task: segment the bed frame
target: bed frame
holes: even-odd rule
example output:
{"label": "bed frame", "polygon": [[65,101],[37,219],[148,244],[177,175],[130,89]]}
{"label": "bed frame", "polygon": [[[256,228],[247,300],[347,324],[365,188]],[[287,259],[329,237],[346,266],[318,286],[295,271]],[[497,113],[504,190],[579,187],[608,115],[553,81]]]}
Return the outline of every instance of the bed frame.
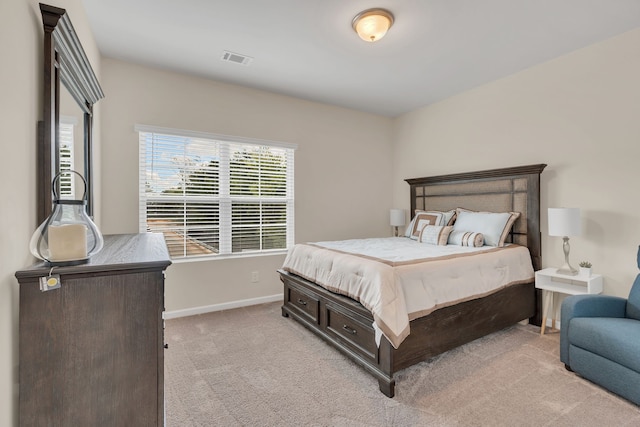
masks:
{"label": "bed frame", "polygon": [[[395,382],[394,374],[407,367],[528,318],[531,323],[540,325],[541,293],[535,289],[534,282],[510,286],[487,296],[436,310],[430,314],[410,322],[410,334],[396,350],[383,335],[379,348],[375,343],[372,314],[355,300],[331,292],[299,276],[279,270],[284,286],[283,316],[291,317],[312,331],[369,372],[378,380],[380,390],[388,397],[394,397]],[[534,270],[541,269],[540,198],[540,175],[546,164],[532,165],[475,172],[409,179],[412,214],[416,210],[447,210],[459,207],[481,211],[516,211],[521,213],[507,241],[529,247]]]}

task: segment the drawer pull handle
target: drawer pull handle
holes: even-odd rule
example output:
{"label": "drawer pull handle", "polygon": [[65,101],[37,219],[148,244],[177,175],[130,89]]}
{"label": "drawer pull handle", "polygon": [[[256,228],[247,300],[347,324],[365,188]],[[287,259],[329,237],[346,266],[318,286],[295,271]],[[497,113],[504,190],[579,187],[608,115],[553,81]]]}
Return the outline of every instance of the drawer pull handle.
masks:
{"label": "drawer pull handle", "polygon": [[354,329],[345,324],[343,326],[343,330],[344,330],[353,335],[355,335],[357,334],[357,330]]}
{"label": "drawer pull handle", "polygon": [[298,301],[298,303],[304,306],[308,305],[307,304],[307,302],[299,298]]}

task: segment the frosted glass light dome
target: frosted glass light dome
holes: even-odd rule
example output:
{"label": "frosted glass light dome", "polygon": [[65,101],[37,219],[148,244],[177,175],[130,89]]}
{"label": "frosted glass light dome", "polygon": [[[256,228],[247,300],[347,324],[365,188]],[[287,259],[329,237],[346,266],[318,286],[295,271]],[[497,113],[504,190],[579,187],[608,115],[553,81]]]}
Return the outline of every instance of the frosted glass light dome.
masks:
{"label": "frosted glass light dome", "polygon": [[394,18],[390,11],[383,9],[368,9],[355,16],[352,22],[352,26],[362,40],[369,42],[374,42],[382,38],[393,24]]}

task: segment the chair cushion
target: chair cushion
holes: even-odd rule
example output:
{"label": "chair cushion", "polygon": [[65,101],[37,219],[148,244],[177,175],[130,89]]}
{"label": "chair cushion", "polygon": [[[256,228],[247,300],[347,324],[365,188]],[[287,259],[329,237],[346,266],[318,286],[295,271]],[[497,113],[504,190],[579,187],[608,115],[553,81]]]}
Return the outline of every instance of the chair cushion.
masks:
{"label": "chair cushion", "polygon": [[640,373],[640,321],[626,318],[572,318],[569,325],[568,337],[570,344],[589,351]]}
{"label": "chair cushion", "polygon": [[630,292],[626,306],[626,317],[638,320],[640,320],[640,273],[636,278]]}

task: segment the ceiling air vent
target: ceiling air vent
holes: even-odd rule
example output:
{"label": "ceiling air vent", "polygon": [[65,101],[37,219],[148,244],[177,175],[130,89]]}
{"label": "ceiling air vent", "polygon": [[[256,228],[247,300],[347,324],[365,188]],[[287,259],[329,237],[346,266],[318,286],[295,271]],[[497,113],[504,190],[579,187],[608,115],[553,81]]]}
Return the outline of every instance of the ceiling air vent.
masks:
{"label": "ceiling air vent", "polygon": [[243,65],[249,65],[253,60],[253,58],[245,55],[240,54],[227,51],[223,51],[223,54],[221,58],[223,61],[235,63]]}

